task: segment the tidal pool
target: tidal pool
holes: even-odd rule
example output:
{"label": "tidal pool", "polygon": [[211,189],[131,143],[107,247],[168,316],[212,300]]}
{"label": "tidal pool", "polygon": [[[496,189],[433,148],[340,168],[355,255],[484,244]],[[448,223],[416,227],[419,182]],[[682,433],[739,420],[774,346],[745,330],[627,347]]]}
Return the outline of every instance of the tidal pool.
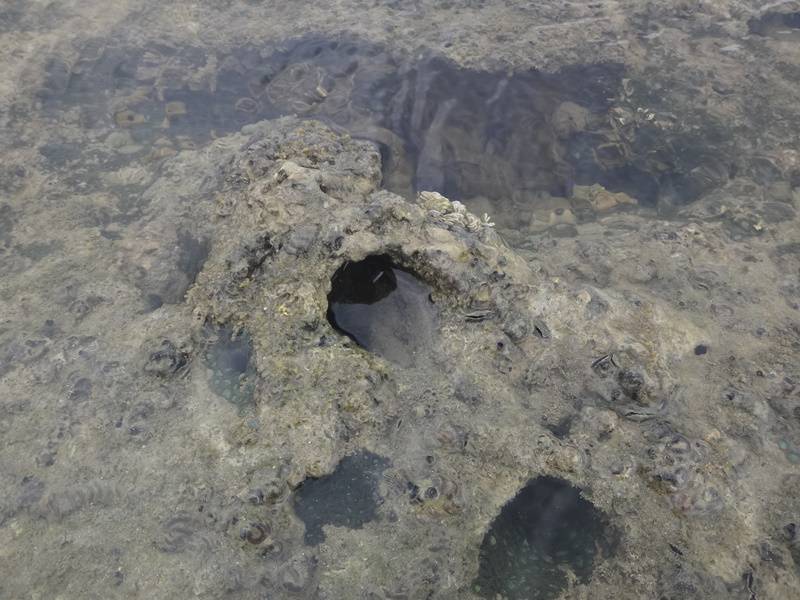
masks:
{"label": "tidal pool", "polygon": [[325,540],[323,526],[330,525],[352,528],[360,528],[377,517],[377,513],[381,500],[379,496],[378,487],[383,472],[390,464],[389,460],[368,451],[360,451],[342,459],[333,472],[318,479],[307,479],[294,494],[292,504],[295,512],[305,525],[304,541],[309,545],[316,545]]}
{"label": "tidal pool", "polygon": [[481,546],[479,574],[474,587],[483,597],[492,599],[500,597],[509,600],[549,600],[557,598],[567,588],[570,572],[579,583],[587,583],[591,577],[595,561],[612,547],[613,533],[605,516],[587,500],[582,497],[580,490],[563,480],[544,476],[531,481],[501,509],[500,514],[493,520]]}
{"label": "tidal pool", "polygon": [[[222,53],[195,46],[118,46],[98,39],[86,44],[74,66],[55,60],[48,64],[48,75],[39,93],[45,117],[56,119],[65,111],[77,111],[82,126],[89,131],[116,130],[107,140],[116,152],[110,155],[97,148],[97,159],[110,166],[131,159],[158,160],[266,118],[291,115],[324,120],[381,146],[385,188],[407,196],[423,190],[436,191],[467,204],[475,213],[489,212],[502,226],[522,230],[591,219],[598,213],[627,204],[653,209],[685,204],[724,184],[736,169],[728,135],[715,119],[679,129],[649,109],[612,109],[616,103],[632,103],[631,94],[656,107],[661,100],[643,83],[631,84],[621,63],[573,65],[548,73],[528,69],[514,72],[469,70],[429,51],[413,58],[355,37],[327,38],[308,35],[276,44],[243,45]],[[52,165],[65,167],[80,156],[80,148],[66,142],[39,149]],[[598,202],[577,187],[599,185],[604,192],[626,194]],[[562,212],[537,214],[537,209],[551,205]]]}

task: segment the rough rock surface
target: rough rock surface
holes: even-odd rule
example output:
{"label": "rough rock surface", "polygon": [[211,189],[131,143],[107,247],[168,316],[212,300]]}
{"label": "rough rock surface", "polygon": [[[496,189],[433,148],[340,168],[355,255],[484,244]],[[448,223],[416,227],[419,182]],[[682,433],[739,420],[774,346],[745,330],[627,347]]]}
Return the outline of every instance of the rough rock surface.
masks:
{"label": "rough rock surface", "polygon": [[[351,598],[352,592],[422,597],[470,597],[483,535],[500,508],[534,476],[551,475],[573,482],[608,518],[620,540],[613,554],[598,559],[592,581],[577,586],[565,597],[679,597],[688,588],[698,597],[728,597],[753,577],[765,597],[792,597],[799,583],[784,530],[795,516],[787,492],[797,474],[778,440],[796,443],[797,425],[792,412],[796,333],[792,333],[791,306],[759,284],[731,286],[715,260],[722,248],[723,222],[703,225],[647,221],[618,235],[640,239],[639,258],[627,257],[603,238],[610,224],[589,225],[577,239],[548,244],[527,255],[510,249],[490,226],[438,194],[420,194],[414,203],[380,189],[380,158],[373,144],[348,138],[316,122],[284,119],[249,126],[245,133],[216,141],[204,152],[181,152],[147,191],[148,215],[172,214],[168,220],[143,219],[130,228],[127,261],[140,262],[141,240],[160,238],[165,221],[179,231],[194,224],[210,241],[209,254],[184,304],[166,305],[129,321],[114,347],[101,339],[74,337],[61,343],[37,342],[48,349],[7,375],[4,384],[23,412],[22,390],[61,371],[71,371],[59,400],[62,433],[41,440],[43,458],[59,465],[57,478],[29,479],[18,498],[3,510],[6,560],[21,571],[57,578],[56,566],[22,540],[57,546],[64,565],[79,561],[142,592],[191,586],[197,594],[305,593],[309,597]],[[434,340],[412,368],[398,366],[362,349],[333,329],[325,318],[332,274],[344,263],[383,254],[430,286],[439,321]],[[391,461],[378,488],[378,516],[357,529],[329,526],[319,546],[303,546],[303,528],[288,502],[293,487],[332,472],[342,458],[364,449]],[[250,336],[257,379],[252,411],[238,414],[210,391],[201,360],[205,331],[221,326]],[[115,457],[114,468],[81,476],[90,454]],[[240,529],[267,522],[268,543],[241,542]],[[761,265],[759,277],[778,276],[779,262],[793,255],[773,253],[775,264]],[[433,488],[433,501],[417,501],[409,490]],[[581,270],[558,262],[577,254],[587,259]],[[6,439],[27,435],[19,416]],[[103,321],[107,299],[84,319]],[[761,319],[761,333],[736,325]],[[93,520],[76,530],[74,521],[89,511]],[[672,281],[689,268],[690,287]],[[116,389],[135,386],[135,402]],[[742,250],[738,268],[747,268],[749,252]],[[186,203],[175,204],[176,179]],[[599,277],[614,277],[618,286],[604,286]],[[26,341],[19,350],[31,353],[36,345]],[[166,254],[152,264],[170,263]]]}
{"label": "rough rock surface", "polygon": [[[496,2],[187,3],[115,2],[108,6],[64,1],[0,7],[0,44],[8,61],[0,80],[0,314],[0,597],[476,598],[481,545],[503,506],[537,476],[572,483],[608,521],[588,579],[568,571],[560,598],[792,598],[800,596],[800,439],[798,157],[796,2],[606,2],[586,4]],[[645,210],[643,198],[600,186],[568,196],[453,201],[430,190],[403,197],[382,189],[392,136],[356,122],[351,103],[339,128],[290,117],[249,124],[222,120],[232,133],[204,131],[201,140],[181,119],[210,102],[254,120],[251,104],[215,85],[242,44],[269,46],[270,54],[311,31],[331,39],[364,39],[375,69],[424,53],[488,74],[491,85],[506,85],[496,70],[560,69],[592,63],[622,65],[612,101],[595,115],[569,98],[556,104],[539,155],[563,150],[564,137],[594,127],[602,167],[630,159],[645,174],[656,172],[673,186]],[[428,286],[437,318],[414,360],[400,365],[361,348],[326,320],[331,279],[346,264],[384,255]],[[293,64],[279,75],[270,96],[305,116],[329,118],[338,106],[317,109],[331,74]],[[312,480],[331,491],[332,514],[309,539],[296,489]],[[464,142],[464,161],[484,140],[441,126],[439,140]],[[416,156],[416,172],[445,160],[442,143]],[[363,493],[354,503],[333,478],[343,471]],[[167,98],[177,92],[201,93],[197,105]],[[364,477],[348,468],[366,463]]]}

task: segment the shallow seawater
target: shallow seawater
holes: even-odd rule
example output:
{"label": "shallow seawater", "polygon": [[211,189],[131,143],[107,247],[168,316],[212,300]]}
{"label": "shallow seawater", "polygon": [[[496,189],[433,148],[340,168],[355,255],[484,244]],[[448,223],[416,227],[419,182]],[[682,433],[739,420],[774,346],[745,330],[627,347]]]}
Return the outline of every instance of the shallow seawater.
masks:
{"label": "shallow seawater", "polygon": [[748,21],[748,27],[750,32],[757,35],[796,40],[800,37],[800,11],[794,12],[788,12],[768,11],[759,17],[755,17]]}
{"label": "shallow seawater", "polygon": [[557,598],[567,586],[570,572],[580,584],[587,582],[591,576],[595,562],[611,550],[613,534],[604,515],[582,496],[580,491],[565,481],[549,477],[539,477],[528,483],[504,506],[489,528],[481,546],[479,575],[474,584],[475,588],[483,597],[492,599],[499,597],[511,600],[549,600]]}
{"label": "shallow seawater", "polygon": [[[764,3],[451,1],[301,2],[32,2],[0,1],[0,50],[9,66],[0,77],[0,577],[0,598],[168,597],[231,598],[574,600],[578,598],[749,599],[799,597],[800,381],[800,227],[800,110],[800,15],[795,2]],[[432,200],[419,230],[390,231],[423,215],[383,190]],[[298,179],[271,177],[284,160],[296,161]],[[377,155],[314,124],[375,144]]]}
{"label": "shallow seawater", "polygon": [[212,339],[205,354],[205,359],[209,372],[209,384],[213,392],[217,394],[241,410],[252,404],[256,381],[256,374],[255,367],[252,363],[252,341],[246,332],[235,333],[228,328],[222,327],[209,333]]}
{"label": "shallow seawater", "polygon": [[[294,114],[326,121],[379,145],[384,159],[384,187],[405,195],[428,189],[464,202],[475,214],[489,213],[504,228],[539,231],[553,225],[587,220],[612,206],[628,204],[651,208],[689,202],[726,182],[733,167],[719,156],[728,143],[726,136],[710,138],[714,123],[679,131],[649,110],[608,114],[614,102],[633,93],[648,96],[645,84],[632,91],[621,65],[613,63],[565,67],[551,74],[536,71],[494,72],[465,69],[429,52],[413,59],[360,39],[306,37],[266,46],[246,45],[227,52],[210,52],[201,47],[176,47],[160,44],[143,47],[117,47],[98,40],[87,43],[74,66],[52,61],[40,96],[45,114],[54,119],[65,111],[77,111],[82,126],[90,130],[114,128],[107,141],[130,160],[159,160],[182,148],[193,147],[262,119]],[[574,187],[593,185],[628,196],[601,208]],[[73,144],[40,151],[62,165],[80,152]],[[106,156],[99,159],[112,164],[120,159]]]}
{"label": "shallow seawater", "polygon": [[384,470],[390,466],[390,460],[364,450],[343,458],[336,467],[333,472],[318,479],[307,479],[293,495],[292,504],[295,512],[305,525],[304,541],[309,545],[316,545],[325,540],[323,527],[327,525],[352,528],[359,528],[376,518],[381,501],[379,494],[379,485]]}

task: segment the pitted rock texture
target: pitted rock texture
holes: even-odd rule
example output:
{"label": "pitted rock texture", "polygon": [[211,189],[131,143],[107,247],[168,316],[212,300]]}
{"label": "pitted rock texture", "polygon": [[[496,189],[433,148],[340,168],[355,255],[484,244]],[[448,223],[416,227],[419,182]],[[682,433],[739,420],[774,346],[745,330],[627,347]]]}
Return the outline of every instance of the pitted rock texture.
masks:
{"label": "pitted rock texture", "polygon": [[[798,1],[603,0],[587,3],[460,0],[281,2],[7,0],[0,11],[0,398],[0,598],[476,598],[481,546],[504,508],[535,478],[559,478],[604,516],[620,537],[614,552],[600,552],[546,589],[566,599],[799,598],[800,327],[800,185]],[[333,275],[346,264],[383,254],[429,287],[437,319],[414,364],[398,364],[338,333],[326,319]],[[388,460],[368,504],[347,503],[349,486],[338,487],[339,511],[305,525],[292,507],[303,485],[331,477],[346,458],[361,452]],[[375,146],[320,125],[289,119],[244,126],[291,113],[332,122]],[[586,92],[586,73],[607,73]]]}
{"label": "pitted rock texture", "polygon": [[[700,201],[681,220],[654,220],[620,212],[596,223],[576,224],[579,236],[535,235],[513,250],[496,231],[492,221],[433,191],[407,199],[382,190],[379,148],[312,121],[287,118],[259,123],[167,160],[140,195],[142,215],[97,248],[82,246],[62,261],[87,260],[96,267],[73,276],[55,298],[66,312],[35,323],[24,311],[47,315],[54,284],[66,278],[61,263],[43,262],[7,282],[26,302],[8,307],[32,332],[4,345],[4,398],[11,398],[3,425],[11,451],[33,436],[38,448],[11,456],[0,521],[20,578],[2,579],[12,594],[35,573],[43,587],[62,580],[57,570],[25,540],[56,547],[101,589],[104,575],[154,593],[291,597],[350,598],[352,591],[408,597],[475,598],[482,542],[503,506],[535,477],[555,477],[576,488],[620,535],[614,552],[598,553],[577,579],[558,579],[562,597],[728,597],[758,588],[767,597],[793,597],[797,589],[793,453],[798,444],[794,287],[784,274],[797,267],[795,212],[785,210],[754,233],[719,216],[719,193]],[[327,320],[332,281],[339,269],[372,256],[383,256],[427,285],[437,316],[414,364],[401,364],[359,346]],[[310,535],[292,507],[297,488],[330,475],[345,458],[366,451],[387,460],[366,519],[356,503],[348,513],[346,485],[336,515],[318,519]],[[723,214],[760,214],[770,201],[745,195],[753,184],[742,178],[728,185]],[[183,301],[155,303],[142,291],[146,280],[191,285]],[[33,384],[48,411],[32,411],[28,396]],[[61,543],[78,529],[92,548]],[[67,594],[78,594],[79,580],[66,578]]]}
{"label": "pitted rock texture", "polygon": [[[659,298],[640,295],[634,302],[614,290],[588,292],[536,270],[503,242],[491,225],[438,194],[421,193],[413,203],[379,189],[380,158],[372,144],[350,139],[316,123],[286,119],[249,128],[249,137],[225,171],[225,196],[232,210],[216,222],[212,252],[188,297],[196,317],[247,331],[252,336],[260,382],[256,391],[257,413],[265,428],[248,440],[250,452],[266,452],[279,438],[282,458],[310,478],[330,472],[339,460],[362,447],[391,459],[380,516],[358,531],[326,530],[326,543],[345,552],[320,555],[321,589],[335,597],[359,581],[385,587],[385,569],[397,570],[397,586],[412,594],[469,594],[482,533],[502,506],[534,475],[562,476],[583,490],[623,533],[616,556],[598,558],[595,567],[603,576],[581,586],[618,593],[625,581],[637,581],[630,598],[650,594],[658,584],[644,572],[668,579],[672,563],[734,587],[744,563],[709,564],[700,550],[711,536],[722,549],[770,535],[741,519],[742,502],[758,502],[740,441],[719,430],[706,387],[686,374],[705,370],[694,352],[698,340],[718,339],[724,334],[714,326],[701,328]],[[325,317],[332,276],[345,264],[384,255],[428,284],[440,315],[437,334],[425,360],[409,369],[365,350],[331,327]],[[437,574],[446,569],[453,578],[416,578],[411,571],[419,566],[401,561],[422,539],[443,544],[449,550],[427,556]],[[371,568],[358,569],[354,544],[371,540]],[[270,250],[245,269],[234,267],[259,246]],[[570,419],[566,435],[554,436],[549,426]],[[302,232],[302,255],[297,252],[297,233]],[[428,501],[421,491],[431,487],[436,491]]]}

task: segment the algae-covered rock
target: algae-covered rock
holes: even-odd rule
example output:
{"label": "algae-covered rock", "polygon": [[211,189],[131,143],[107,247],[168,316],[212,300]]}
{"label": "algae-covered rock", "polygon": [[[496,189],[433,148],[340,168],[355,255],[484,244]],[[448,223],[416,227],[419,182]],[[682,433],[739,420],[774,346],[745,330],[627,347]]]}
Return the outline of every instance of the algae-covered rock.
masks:
{"label": "algae-covered rock", "polygon": [[[408,200],[379,189],[380,163],[375,146],[343,136],[318,123],[285,119],[253,126],[224,169],[225,188],[219,193],[237,198],[230,213],[213,224],[213,248],[187,297],[196,318],[248,332],[258,381],[253,398],[260,433],[249,440],[246,453],[263,459],[278,450],[291,464],[290,487],[302,486],[303,478],[329,477],[336,464],[357,451],[383,455],[393,465],[378,492],[378,508],[359,518],[357,502],[346,519],[320,517],[312,538],[326,550],[318,557],[319,589],[336,597],[356,583],[350,576],[380,587],[387,565],[404,574],[412,597],[441,589],[439,578],[419,580],[398,558],[421,549],[434,537],[449,556],[474,557],[449,568],[461,595],[485,593],[473,587],[484,533],[505,504],[534,476],[565,478],[623,535],[622,542],[581,563],[580,585],[592,585],[594,569],[617,581],[645,568],[658,570],[663,548],[679,535],[686,546],[702,548],[706,526],[733,532],[742,527],[733,497],[734,483],[727,471],[710,469],[710,457],[720,441],[699,441],[713,425],[699,417],[690,425],[679,415],[698,414],[704,400],[688,391],[673,367],[692,341],[709,335],[664,303],[642,298],[634,306],[612,290],[591,293],[538,273],[500,238],[490,223],[440,194],[426,192]],[[398,296],[400,305],[381,304],[401,286],[400,273],[430,290],[423,313]],[[377,566],[369,571],[339,571],[344,556],[366,551]],[[370,333],[348,331],[341,303],[358,308]],[[594,185],[586,198],[609,197],[626,204],[633,200]],[[569,578],[547,581],[549,598],[568,588]],[[369,326],[370,306],[384,307],[384,325]],[[693,523],[693,533],[679,533],[676,510]],[[624,557],[651,547],[652,555],[633,564]],[[400,314],[403,330],[383,326]],[[429,560],[440,565],[441,553],[424,551]],[[606,414],[604,423],[595,424],[589,414]],[[533,555],[519,558],[519,564],[545,559]],[[429,482],[441,479],[448,495]],[[346,531],[349,522],[359,523],[358,531]],[[534,325],[508,328],[516,322]]]}
{"label": "algae-covered rock", "polygon": [[574,186],[572,197],[574,201],[587,203],[598,213],[606,212],[620,206],[637,204],[637,200],[622,192],[611,193],[599,184],[594,184],[590,186]]}
{"label": "algae-covered rock", "polygon": [[[645,597],[690,589],[713,599],[742,583],[741,573],[767,552],[788,566],[795,545],[776,534],[795,520],[786,490],[797,446],[791,312],[782,295],[793,288],[784,280],[780,294],[764,295],[761,285],[795,263],[789,221],[770,224],[788,236],[750,278],[732,286],[732,267],[718,258],[724,248],[746,269],[752,249],[729,245],[724,220],[679,226],[620,211],[598,223],[578,219],[577,197],[623,197],[596,185],[544,204],[545,216],[575,230],[570,237],[544,233],[525,249],[509,245],[490,219],[435,191],[402,197],[383,189],[380,148],[314,121],[285,118],[250,125],[243,131],[167,159],[142,192],[141,218],[105,233],[115,238],[113,258],[104,263],[116,294],[99,295],[89,281],[66,287],[62,297],[81,332],[60,338],[54,322],[7,346],[7,380],[19,391],[32,380],[55,386],[54,400],[71,419],[48,435],[36,460],[43,471],[73,456],[113,456],[121,467],[100,478],[54,478],[7,503],[3,518],[60,532],[91,516],[87,536],[99,542],[123,530],[137,562],[165,573],[204,572],[192,585],[199,595],[218,596],[231,589],[280,597],[352,598],[353,589],[409,598],[529,597]],[[760,570],[773,578],[772,589],[792,589],[796,581],[774,561]],[[748,334],[743,324],[758,319],[766,325]],[[121,323],[116,302],[134,308]],[[529,486],[548,481],[542,497]],[[218,568],[204,570],[212,552]],[[152,590],[159,580],[142,575]]]}

